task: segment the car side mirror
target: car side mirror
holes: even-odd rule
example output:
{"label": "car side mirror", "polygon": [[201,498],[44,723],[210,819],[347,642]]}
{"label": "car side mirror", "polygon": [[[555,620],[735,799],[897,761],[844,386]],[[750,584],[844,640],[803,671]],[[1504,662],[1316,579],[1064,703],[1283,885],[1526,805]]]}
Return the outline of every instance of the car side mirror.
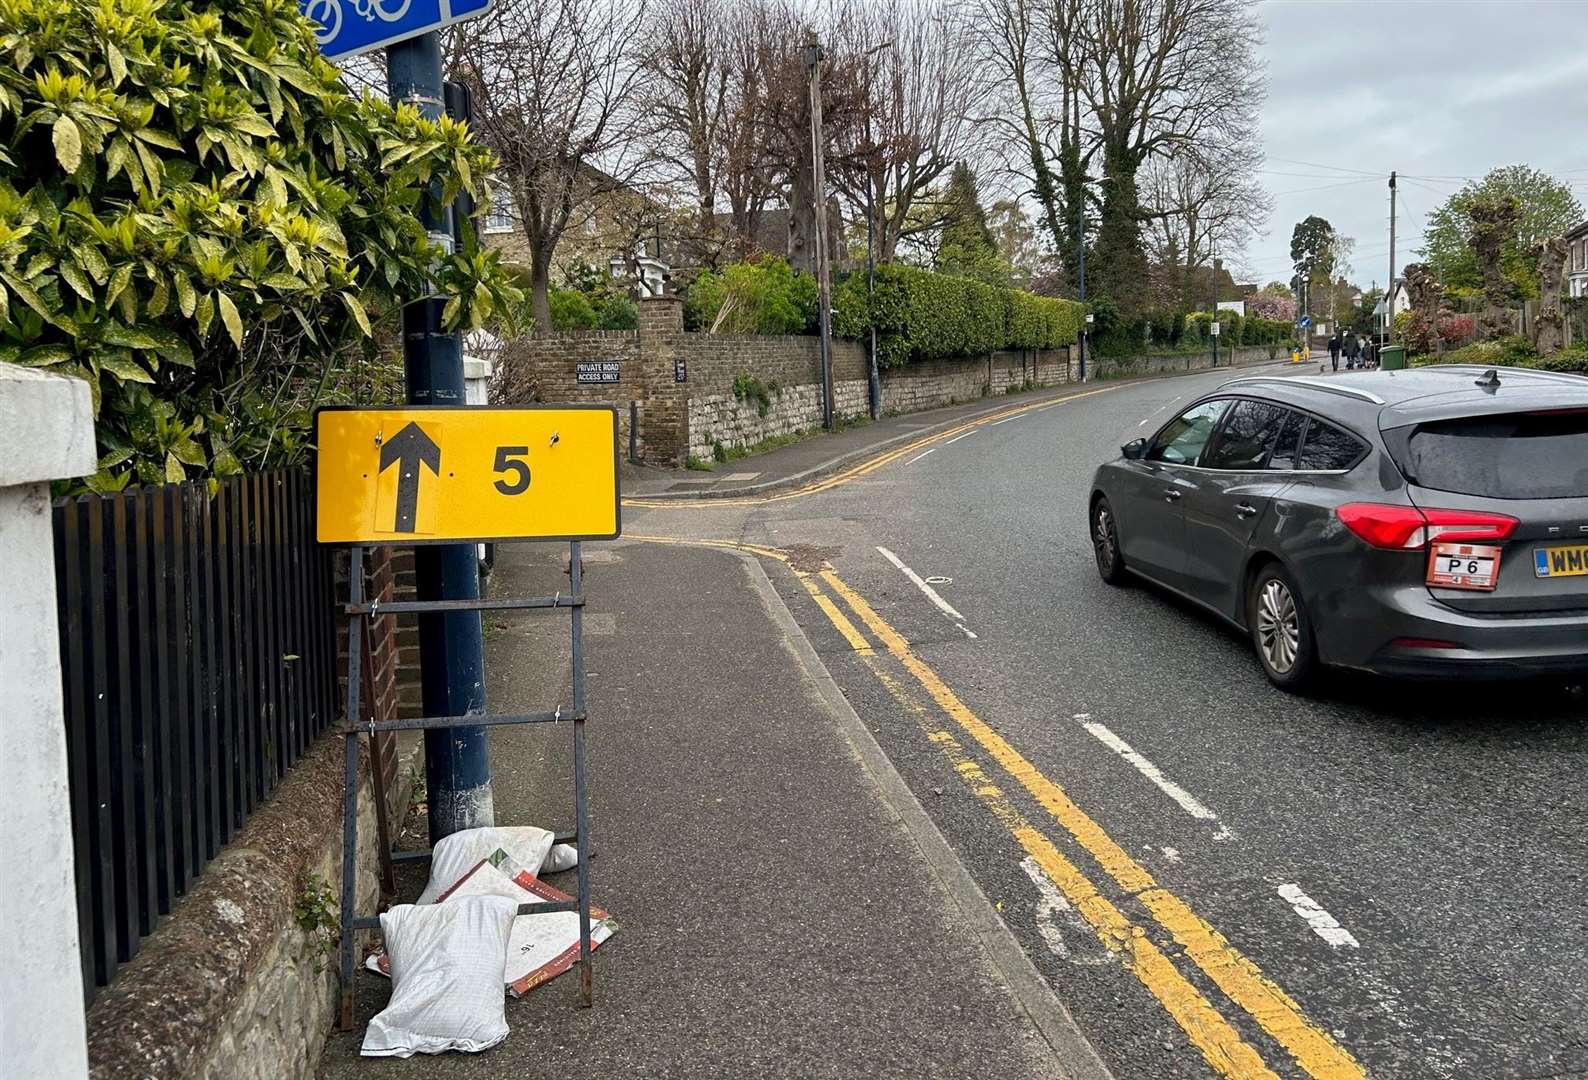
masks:
{"label": "car side mirror", "polygon": [[1147,446],[1146,438],[1137,438],[1128,442],[1121,447],[1123,457],[1130,460],[1139,460],[1144,456]]}

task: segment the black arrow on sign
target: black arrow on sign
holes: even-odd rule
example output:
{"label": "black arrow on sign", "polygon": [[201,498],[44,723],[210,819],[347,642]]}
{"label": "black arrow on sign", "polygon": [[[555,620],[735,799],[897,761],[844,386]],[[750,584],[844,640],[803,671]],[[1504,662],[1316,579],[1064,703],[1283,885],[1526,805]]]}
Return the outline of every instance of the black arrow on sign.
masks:
{"label": "black arrow on sign", "polygon": [[381,447],[379,472],[383,472],[394,462],[398,463],[400,472],[397,491],[394,532],[411,533],[415,531],[419,485],[419,467],[421,463],[428,466],[433,475],[439,476],[441,455],[440,446],[415,422],[411,422]]}

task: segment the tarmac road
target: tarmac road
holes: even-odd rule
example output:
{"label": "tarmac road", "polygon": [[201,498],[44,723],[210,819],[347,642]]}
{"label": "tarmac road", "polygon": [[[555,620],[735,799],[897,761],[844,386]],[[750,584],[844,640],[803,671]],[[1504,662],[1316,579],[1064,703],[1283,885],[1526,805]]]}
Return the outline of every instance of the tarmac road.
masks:
{"label": "tarmac road", "polygon": [[1242,636],[1146,585],[1114,590],[1098,581],[1085,531],[1091,470],[1172,405],[1229,377],[1218,373],[1089,388],[1063,404],[1011,398],[1011,410],[866,473],[801,497],[626,510],[624,533],[765,545],[789,563],[767,569],[825,664],[913,792],[1117,1076],[1549,1077],[1588,1076],[1588,699],[1565,687],[1397,684],[1337,675],[1311,698],[1271,690]]}

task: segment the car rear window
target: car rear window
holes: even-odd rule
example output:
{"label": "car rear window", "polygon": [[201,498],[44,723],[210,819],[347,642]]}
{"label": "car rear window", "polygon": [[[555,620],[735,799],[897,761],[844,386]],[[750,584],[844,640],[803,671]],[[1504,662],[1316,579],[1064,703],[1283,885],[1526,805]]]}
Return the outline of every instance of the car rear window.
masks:
{"label": "car rear window", "polygon": [[1420,425],[1408,443],[1408,471],[1418,486],[1481,497],[1519,499],[1588,497],[1588,409],[1463,418]]}

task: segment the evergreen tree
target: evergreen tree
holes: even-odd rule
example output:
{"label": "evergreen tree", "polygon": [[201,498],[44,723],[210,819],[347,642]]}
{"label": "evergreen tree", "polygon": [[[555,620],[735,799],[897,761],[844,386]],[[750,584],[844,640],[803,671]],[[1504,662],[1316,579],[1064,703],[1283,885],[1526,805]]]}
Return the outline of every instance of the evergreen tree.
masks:
{"label": "evergreen tree", "polygon": [[953,169],[944,201],[943,224],[937,262],[940,271],[998,284],[1007,284],[1011,275],[1010,267],[1001,257],[980,201],[975,174],[963,161]]}

